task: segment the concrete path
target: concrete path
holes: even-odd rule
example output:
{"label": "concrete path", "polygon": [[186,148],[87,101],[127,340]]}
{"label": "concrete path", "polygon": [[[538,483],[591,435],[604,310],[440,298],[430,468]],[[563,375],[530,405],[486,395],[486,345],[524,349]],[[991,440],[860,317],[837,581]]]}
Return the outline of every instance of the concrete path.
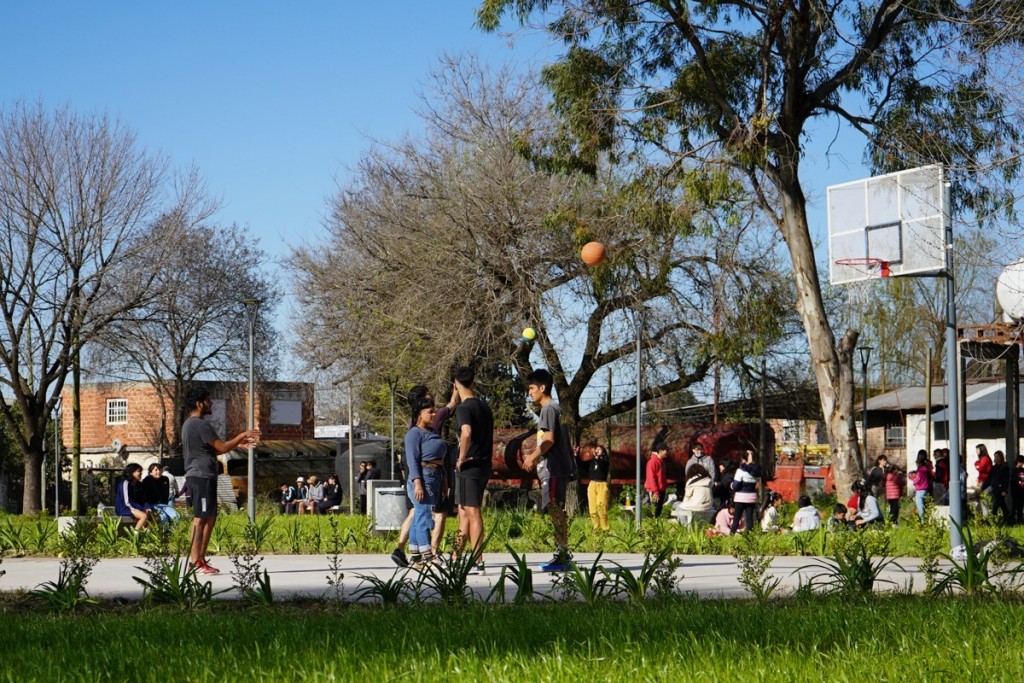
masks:
{"label": "concrete path", "polygon": [[[278,599],[299,597],[312,598],[328,595],[328,557],[324,555],[267,555],[263,565],[270,575],[273,592]],[[739,582],[740,569],[733,556],[689,555],[680,557],[683,563],[677,574],[680,590],[708,598],[736,598],[749,596]],[[139,600],[142,596],[142,588],[132,577],[143,577],[143,558],[124,559],[100,559],[88,581],[87,590],[95,598]],[[8,592],[32,589],[41,583],[57,580],[59,560],[55,558],[5,558],[0,567],[6,574],[0,577],[0,591]],[[342,556],[343,586],[345,595],[350,598],[365,583],[358,575],[390,579],[398,570],[387,555],[347,554]],[[776,557],[769,572],[781,579],[780,591],[789,592],[821,570],[808,566],[823,560],[815,557]],[[882,583],[876,584],[876,590],[923,590],[924,576],[918,571],[919,559],[903,558],[898,561],[902,568],[893,566],[884,571]],[[478,596],[487,597],[500,573],[502,565],[513,564],[509,554],[489,553],[485,555],[486,574],[469,576],[469,585]],[[541,571],[539,565],[549,559],[550,555],[530,554],[528,558],[536,592],[550,593],[555,575]],[[215,591],[231,588],[233,565],[228,557],[211,557],[211,564],[222,570],[221,574],[202,578],[209,579]],[[604,554],[601,559],[602,566],[613,568],[616,563],[637,572],[643,564],[643,556],[636,554]],[[574,559],[581,568],[589,568],[597,557],[597,553],[578,553]],[[505,592],[510,598],[516,588],[509,583]],[[236,594],[231,591],[220,596],[229,599]],[[408,577],[415,580],[417,572],[409,570]]]}

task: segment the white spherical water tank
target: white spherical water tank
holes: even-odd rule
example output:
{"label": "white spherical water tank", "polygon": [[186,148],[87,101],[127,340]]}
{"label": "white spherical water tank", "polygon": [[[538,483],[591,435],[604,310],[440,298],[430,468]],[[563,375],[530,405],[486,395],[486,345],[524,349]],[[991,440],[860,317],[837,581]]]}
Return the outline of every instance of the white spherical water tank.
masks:
{"label": "white spherical water tank", "polygon": [[997,279],[996,288],[996,299],[1004,313],[1004,319],[1008,322],[1017,322],[1024,319],[1024,257],[1012,263],[1006,267]]}

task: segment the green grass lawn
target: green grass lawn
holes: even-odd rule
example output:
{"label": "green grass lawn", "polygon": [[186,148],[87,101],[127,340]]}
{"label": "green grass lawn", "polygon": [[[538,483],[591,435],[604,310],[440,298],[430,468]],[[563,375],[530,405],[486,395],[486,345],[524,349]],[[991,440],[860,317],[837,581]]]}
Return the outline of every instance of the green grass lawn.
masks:
{"label": "green grass lawn", "polygon": [[393,609],[365,607],[329,608],[309,603],[246,611],[237,606],[218,606],[212,611],[189,614],[159,609],[119,613],[110,610],[74,617],[53,617],[14,607],[0,614],[0,629],[4,643],[0,671],[5,681],[291,681],[358,680],[465,681],[731,681],[1018,681],[1024,671],[1018,637],[1024,629],[1024,605],[1015,600],[894,596],[855,601],[819,597],[807,602],[787,600],[762,605],[738,601],[702,601],[684,598],[654,601],[638,605],[622,603],[452,607],[429,605]]}
{"label": "green grass lawn", "polygon": [[[323,554],[331,551],[334,534],[344,553],[390,553],[395,544],[396,532],[374,533],[367,517],[344,515],[322,516],[282,516],[268,512],[257,517],[262,529],[259,552],[263,554]],[[664,519],[656,521],[646,519],[640,532],[635,531],[632,518],[615,507],[610,533],[594,533],[588,517],[578,516],[571,518],[570,543],[575,551],[616,553],[653,551],[669,546],[678,554],[732,554],[739,541],[734,538],[708,538],[704,529],[685,529]],[[484,515],[489,551],[502,552],[509,546],[517,552],[550,552],[552,540],[551,524],[547,517],[531,512],[511,510],[487,510]],[[0,514],[0,555],[56,555],[59,551],[56,523],[51,517],[28,517]],[[90,545],[90,552],[98,557],[135,556],[145,553],[145,539],[137,540],[117,531],[115,520],[107,520],[107,528],[99,528]],[[789,534],[765,537],[764,552],[775,555],[822,555],[831,551],[831,540],[823,535]],[[921,556],[922,528],[911,512],[905,514],[899,527],[887,527],[881,532],[888,541],[888,556]],[[220,515],[211,543],[211,552],[224,556],[241,541],[248,520],[244,513]],[[998,527],[984,520],[976,520],[971,523],[975,539],[982,542],[997,537],[1013,537],[1024,546],[1024,527]],[[177,527],[176,540],[179,545],[188,543],[188,523],[182,523]],[[448,520],[446,534],[453,538],[456,528],[455,520]],[[792,510],[784,510],[783,522],[792,516]],[[928,529],[935,537],[937,528],[929,525]]]}

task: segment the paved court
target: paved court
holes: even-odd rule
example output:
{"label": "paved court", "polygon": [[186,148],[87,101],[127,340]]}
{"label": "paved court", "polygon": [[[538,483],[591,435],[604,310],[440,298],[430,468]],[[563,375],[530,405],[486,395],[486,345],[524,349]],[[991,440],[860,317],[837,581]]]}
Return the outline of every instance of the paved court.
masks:
{"label": "paved court", "polygon": [[[328,559],[327,555],[267,555],[264,560],[275,596],[279,598],[323,596],[327,594]],[[680,589],[707,598],[736,598],[748,595],[737,579],[741,573],[733,556],[688,555],[679,557],[684,561],[678,572]],[[90,595],[99,598],[140,599],[143,590],[131,577],[142,576],[143,558],[100,559],[86,587]],[[0,577],[0,591],[31,589],[43,582],[57,580],[59,560],[52,558],[5,558],[0,568],[7,573]],[[344,592],[349,596],[363,584],[358,575],[371,575],[386,579],[398,570],[387,555],[347,554],[342,556]],[[820,570],[807,567],[821,559],[812,557],[779,557],[774,560],[770,573],[782,579],[780,590],[791,590]],[[912,587],[916,592],[923,589],[925,577],[917,570],[920,560],[907,558],[898,560],[902,568],[890,567],[882,577],[891,583],[882,583],[877,589]],[[476,594],[484,598],[490,591],[504,564],[513,564],[510,554],[488,553],[485,557],[487,569],[484,575],[470,576],[469,583]],[[535,589],[542,593],[550,592],[554,575],[540,571],[540,564],[550,559],[550,555],[530,554],[527,559],[534,572]],[[210,563],[222,570],[222,574],[202,578],[211,580],[214,590],[231,588],[233,565],[227,557],[213,557]],[[601,559],[602,564],[609,567],[615,562],[636,572],[642,565],[644,556],[637,554],[604,554]],[[578,553],[576,563],[587,568],[597,558],[597,553]],[[512,596],[515,587],[508,584],[507,595]],[[414,579],[417,572],[410,570],[407,575]]]}

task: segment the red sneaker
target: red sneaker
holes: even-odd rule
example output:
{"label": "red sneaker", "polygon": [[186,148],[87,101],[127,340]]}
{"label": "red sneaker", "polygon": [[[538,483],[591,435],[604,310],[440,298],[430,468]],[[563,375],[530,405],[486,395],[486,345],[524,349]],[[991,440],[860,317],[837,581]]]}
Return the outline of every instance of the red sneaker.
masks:
{"label": "red sneaker", "polygon": [[207,560],[203,560],[201,565],[199,565],[199,570],[203,573],[208,575],[212,575],[219,574],[221,571],[210,565]]}

